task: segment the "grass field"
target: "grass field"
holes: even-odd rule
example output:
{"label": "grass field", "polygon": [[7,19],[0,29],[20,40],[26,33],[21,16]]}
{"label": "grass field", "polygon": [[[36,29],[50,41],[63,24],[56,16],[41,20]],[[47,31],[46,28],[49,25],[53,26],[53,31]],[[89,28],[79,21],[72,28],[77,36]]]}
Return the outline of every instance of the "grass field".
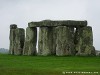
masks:
{"label": "grass field", "polygon": [[95,73],[87,74],[73,74],[75,73],[71,74],[64,74],[61,72],[72,72],[70,71],[75,72],[73,71],[78,72],[76,71],[81,72],[100,72],[100,57],[75,57],[71,56],[65,57],[49,56],[45,57],[41,56],[16,56],[12,55],[0,54],[0,75],[100,75],[100,73],[96,74]]}

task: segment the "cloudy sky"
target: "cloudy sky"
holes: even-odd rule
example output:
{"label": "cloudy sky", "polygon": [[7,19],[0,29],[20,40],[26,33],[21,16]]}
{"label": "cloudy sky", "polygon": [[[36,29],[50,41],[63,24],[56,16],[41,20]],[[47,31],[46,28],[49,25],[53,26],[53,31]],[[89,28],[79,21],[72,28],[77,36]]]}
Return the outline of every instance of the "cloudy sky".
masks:
{"label": "cloudy sky", "polygon": [[0,0],[0,48],[9,48],[9,28],[10,24],[16,24],[19,26],[17,27],[26,28],[28,23],[29,22],[34,21],[38,21],[46,19],[57,20],[86,20],[88,21],[88,25],[93,27],[94,43],[95,48],[98,50],[100,50],[100,31],[99,33],[100,27],[100,0]]}

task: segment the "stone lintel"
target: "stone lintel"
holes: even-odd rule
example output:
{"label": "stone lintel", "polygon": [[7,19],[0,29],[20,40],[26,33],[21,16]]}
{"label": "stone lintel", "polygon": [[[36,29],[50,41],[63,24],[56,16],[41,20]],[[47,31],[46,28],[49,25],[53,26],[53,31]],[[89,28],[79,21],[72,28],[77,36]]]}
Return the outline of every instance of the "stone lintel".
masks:
{"label": "stone lintel", "polygon": [[42,21],[36,22],[32,22],[28,23],[28,26],[31,27],[45,27],[56,26],[54,27],[59,26],[64,26],[77,27],[83,27],[87,26],[87,21],[86,20],[82,21],[70,20],[60,20],[56,21],[48,20],[44,20]]}

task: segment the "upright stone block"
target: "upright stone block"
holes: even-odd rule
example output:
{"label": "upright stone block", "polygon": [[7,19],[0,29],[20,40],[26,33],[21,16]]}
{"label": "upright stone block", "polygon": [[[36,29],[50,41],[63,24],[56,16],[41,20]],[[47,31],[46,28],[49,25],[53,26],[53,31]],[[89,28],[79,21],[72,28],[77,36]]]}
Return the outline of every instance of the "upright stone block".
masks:
{"label": "upright stone block", "polygon": [[76,48],[77,54],[75,55],[80,55],[84,56],[91,55],[95,55],[95,50],[93,46],[93,38],[92,27],[88,26],[78,29],[77,35],[78,33],[77,37]]}
{"label": "upright stone block", "polygon": [[25,32],[23,28],[17,28],[15,31],[16,34],[14,47],[14,55],[22,55],[24,45],[25,37]]}
{"label": "upright stone block", "polygon": [[27,27],[26,32],[26,37],[23,51],[23,55],[36,55],[36,49],[37,35],[37,28],[33,27],[34,28]]}
{"label": "upright stone block", "polygon": [[73,27],[59,26],[57,28],[57,36],[56,45],[57,43],[56,51],[56,55],[60,56],[69,55],[74,55],[75,54],[74,45],[74,28]]}
{"label": "upright stone block", "polygon": [[53,37],[52,27],[40,27],[39,30],[39,35],[38,48],[38,55],[42,55],[46,56],[47,55],[51,55],[52,54],[53,44],[53,39],[52,41]]}
{"label": "upright stone block", "polygon": [[9,54],[14,54],[14,49],[15,41],[16,33],[15,33],[17,26],[16,24],[12,24],[11,26],[10,24],[10,34],[9,38],[10,42],[9,50]]}

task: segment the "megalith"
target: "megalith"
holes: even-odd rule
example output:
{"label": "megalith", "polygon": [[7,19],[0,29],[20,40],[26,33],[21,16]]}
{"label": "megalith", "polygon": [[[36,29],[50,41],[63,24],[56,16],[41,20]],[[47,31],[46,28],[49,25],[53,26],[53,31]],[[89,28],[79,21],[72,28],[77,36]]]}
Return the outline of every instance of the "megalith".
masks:
{"label": "megalith", "polygon": [[[70,20],[44,20],[42,21],[36,22],[32,22],[28,23],[28,27],[26,29],[26,39],[25,36],[25,32],[23,28],[17,28],[17,25],[15,24],[10,25],[10,37],[9,35],[10,43],[9,52],[10,54],[19,55],[41,55],[45,56],[50,55],[64,56],[71,55],[75,55],[88,56],[92,55],[92,56],[96,55],[95,48],[93,45],[93,36],[92,27],[86,25],[88,24],[86,20],[82,21]],[[39,37],[38,37],[37,32],[37,27],[39,27]],[[38,47],[36,50],[37,45]],[[38,39],[37,41],[37,37]],[[38,41],[38,43],[36,42]]]}
{"label": "megalith", "polygon": [[24,45],[25,37],[25,32],[23,28],[17,28],[15,32],[16,34],[14,47],[14,55],[22,55]]}
{"label": "megalith", "polygon": [[51,27],[62,26],[75,27],[82,27],[87,26],[87,21],[82,21],[68,20],[60,20],[56,21],[50,20],[44,20],[42,21],[36,22],[32,22],[28,23],[28,26],[31,27]]}
{"label": "megalith", "polygon": [[56,50],[56,55],[59,56],[70,55],[74,55],[75,54],[74,43],[74,28],[72,27],[63,26],[59,26],[55,28],[57,28],[57,36],[56,45],[57,43]]}
{"label": "megalith", "polygon": [[38,47],[38,55],[44,55],[44,56],[48,55],[52,55],[53,43],[53,34],[52,27],[40,27],[39,30],[39,34]]}
{"label": "megalith", "polygon": [[93,36],[92,27],[88,26],[80,28],[79,27],[76,31],[77,35],[76,34],[77,39],[76,42],[76,47],[75,48],[77,52],[76,55],[86,56],[91,55],[95,55],[95,48],[93,46]]}
{"label": "megalith", "polygon": [[36,55],[37,52],[36,49],[37,35],[37,28],[35,27],[29,28],[31,27],[27,27],[26,30],[26,36],[24,45],[23,54],[24,55]]}
{"label": "megalith", "polygon": [[17,26],[16,24],[12,24],[11,26],[10,24],[10,33],[9,38],[10,42],[9,53],[10,54],[14,54],[14,49],[15,41],[16,33],[15,33]]}

